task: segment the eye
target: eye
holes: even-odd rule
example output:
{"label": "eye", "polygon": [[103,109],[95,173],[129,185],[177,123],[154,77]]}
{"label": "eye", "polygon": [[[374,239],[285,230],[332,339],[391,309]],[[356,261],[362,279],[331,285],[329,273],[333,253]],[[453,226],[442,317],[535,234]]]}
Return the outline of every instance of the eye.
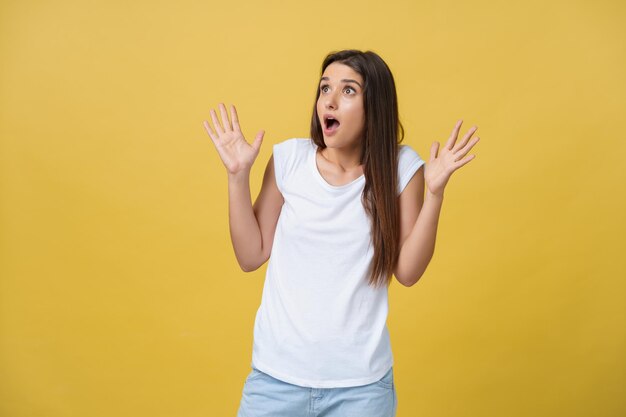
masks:
{"label": "eye", "polygon": [[354,93],[356,93],[356,90],[351,87],[347,87],[343,90],[345,91],[346,90],[350,90]]}
{"label": "eye", "polygon": [[325,84],[321,86],[320,89],[322,92],[326,92],[326,90],[324,90],[328,88],[328,85],[325,85]]}

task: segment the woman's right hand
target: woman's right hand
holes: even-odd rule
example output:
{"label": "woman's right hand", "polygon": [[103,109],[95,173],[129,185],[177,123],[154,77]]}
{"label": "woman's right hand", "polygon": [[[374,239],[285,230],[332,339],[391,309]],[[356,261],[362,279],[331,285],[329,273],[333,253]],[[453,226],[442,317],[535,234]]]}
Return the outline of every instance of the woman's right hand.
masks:
{"label": "woman's right hand", "polygon": [[205,119],[202,123],[213,142],[229,174],[236,174],[250,170],[259,152],[263,138],[264,130],[258,132],[255,139],[251,145],[245,140],[240,128],[235,106],[231,104],[231,111],[232,127],[227,114],[226,108],[223,103],[219,104],[223,126],[220,123],[215,112],[212,108],[210,112],[215,131],[211,127]]}

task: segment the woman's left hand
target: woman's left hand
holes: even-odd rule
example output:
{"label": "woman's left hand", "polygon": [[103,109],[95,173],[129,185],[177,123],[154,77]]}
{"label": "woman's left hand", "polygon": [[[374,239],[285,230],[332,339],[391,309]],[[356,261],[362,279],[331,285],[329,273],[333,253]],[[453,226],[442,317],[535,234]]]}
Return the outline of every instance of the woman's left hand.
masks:
{"label": "woman's left hand", "polygon": [[461,125],[463,121],[459,119],[446,144],[438,154],[439,142],[434,142],[431,147],[429,161],[425,167],[425,179],[427,186],[427,192],[436,196],[443,196],[444,189],[452,173],[469,162],[476,156],[474,154],[464,157],[475,144],[479,141],[479,137],[475,137],[470,141],[471,136],[476,132],[477,128],[476,126],[470,129],[460,142],[455,145]]}

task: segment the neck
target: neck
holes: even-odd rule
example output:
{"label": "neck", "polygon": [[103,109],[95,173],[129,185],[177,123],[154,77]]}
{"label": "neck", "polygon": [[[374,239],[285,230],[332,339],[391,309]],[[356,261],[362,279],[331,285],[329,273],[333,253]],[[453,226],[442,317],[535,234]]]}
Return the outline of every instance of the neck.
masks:
{"label": "neck", "polygon": [[327,147],[319,151],[322,157],[344,171],[350,171],[359,168],[361,165],[360,161],[361,151],[360,143],[350,148],[347,147],[339,148],[331,148]]}

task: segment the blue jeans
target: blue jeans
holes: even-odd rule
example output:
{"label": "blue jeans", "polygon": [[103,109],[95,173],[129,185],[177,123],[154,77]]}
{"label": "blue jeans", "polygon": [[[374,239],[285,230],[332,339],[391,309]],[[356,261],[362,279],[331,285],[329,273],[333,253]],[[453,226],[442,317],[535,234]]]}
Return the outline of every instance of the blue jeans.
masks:
{"label": "blue jeans", "polygon": [[381,379],[373,383],[361,386],[337,388],[312,388],[295,385],[278,380],[253,367],[245,382],[237,417],[377,417],[394,417],[397,409],[397,397],[393,377],[393,367]]}

